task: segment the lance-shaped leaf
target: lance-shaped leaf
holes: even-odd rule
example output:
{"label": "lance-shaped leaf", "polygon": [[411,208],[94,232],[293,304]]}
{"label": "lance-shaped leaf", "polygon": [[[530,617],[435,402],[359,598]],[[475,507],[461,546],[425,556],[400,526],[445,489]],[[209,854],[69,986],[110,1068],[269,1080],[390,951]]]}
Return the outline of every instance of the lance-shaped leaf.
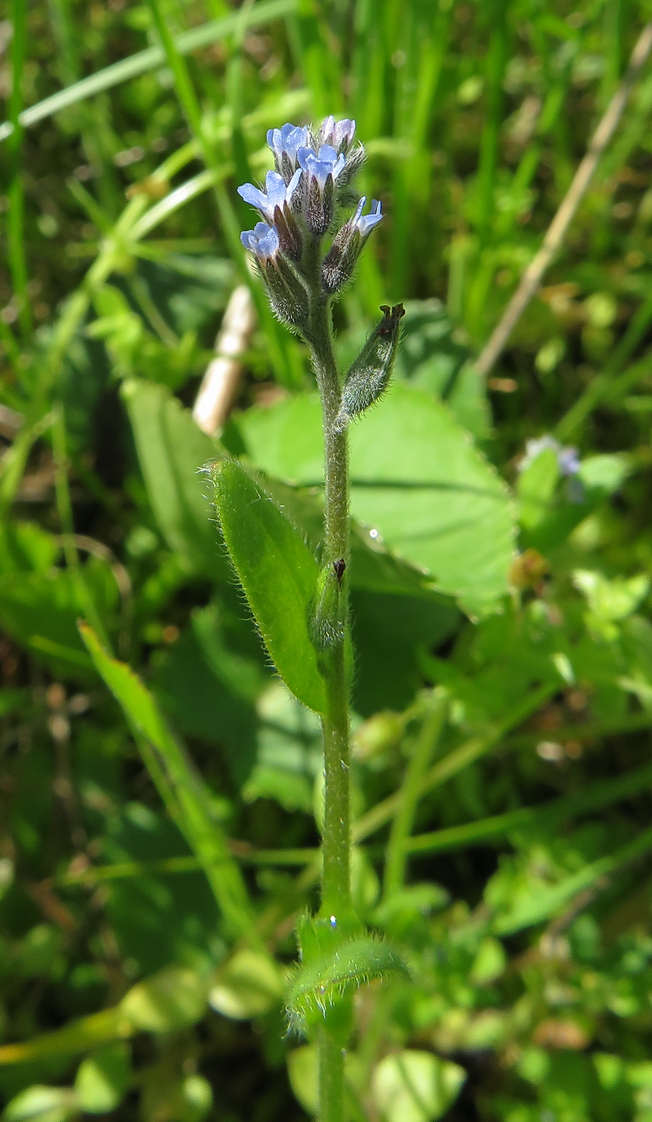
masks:
{"label": "lance-shaped leaf", "polygon": [[238,461],[230,459],[217,461],[211,468],[215,505],[222,533],[233,563],[270,656],[278,672],[294,695],[312,710],[323,712],[325,705],[324,683],[318,668],[317,653],[310,637],[308,623],[319,571],[315,558],[299,533],[269,496]]}

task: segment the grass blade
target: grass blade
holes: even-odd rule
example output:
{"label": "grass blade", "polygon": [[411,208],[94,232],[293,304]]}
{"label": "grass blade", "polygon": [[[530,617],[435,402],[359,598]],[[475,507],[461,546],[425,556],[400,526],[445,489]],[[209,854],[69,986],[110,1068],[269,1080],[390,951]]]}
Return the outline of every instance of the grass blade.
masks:
{"label": "grass blade", "polygon": [[[166,65],[165,51],[160,47],[156,46],[139,52],[75,83],[41,101],[20,113],[18,123],[23,128],[29,127],[63,109],[143,74]],[[174,41],[177,51],[184,55],[228,37],[242,24],[248,28],[261,25],[283,17],[296,10],[297,0],[269,0],[254,6],[245,13],[211,21],[178,36]],[[11,119],[0,125],[0,142],[11,135],[16,123]]]}

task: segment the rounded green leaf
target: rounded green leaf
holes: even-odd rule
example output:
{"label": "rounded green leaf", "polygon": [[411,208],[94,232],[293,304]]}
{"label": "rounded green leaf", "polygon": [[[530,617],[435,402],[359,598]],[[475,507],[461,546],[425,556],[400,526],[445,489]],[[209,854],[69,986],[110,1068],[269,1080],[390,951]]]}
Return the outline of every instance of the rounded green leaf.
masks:
{"label": "rounded green leaf", "polygon": [[385,1057],[376,1067],[372,1081],[372,1087],[374,1102],[384,1122],[433,1122],[442,1117],[456,1098],[466,1078],[464,1069],[453,1063],[444,1061],[430,1053],[416,1050],[404,1050]]}
{"label": "rounded green leaf", "polygon": [[192,970],[177,966],[170,966],[148,979],[133,986],[120,1002],[120,1012],[135,1030],[168,1033],[196,1023],[202,1018],[207,1006],[207,985],[205,979]]}
{"label": "rounded green leaf", "polygon": [[266,492],[235,459],[217,461],[211,468],[215,503],[220,526],[233,563],[268,651],[279,673],[292,693],[312,710],[323,712],[325,704],[324,684],[318,668],[316,651],[309,636],[308,620],[318,575],[318,564],[301,536]]}
{"label": "rounded green leaf", "polygon": [[209,994],[209,1000],[213,1009],[225,1016],[234,1019],[243,1020],[262,1015],[281,1003],[283,995],[283,978],[279,969],[272,959],[256,951],[243,949],[232,957]]}
{"label": "rounded green leaf", "polygon": [[117,1043],[106,1046],[85,1059],[78,1069],[75,1081],[75,1087],[81,1108],[85,1113],[98,1114],[113,1111],[121,1102],[130,1082],[131,1068],[130,1050],[125,1043]]}
{"label": "rounded green leaf", "polygon": [[[456,596],[466,611],[477,615],[492,610],[508,590],[508,577],[514,549],[515,525],[514,510],[507,487],[446,406],[432,394],[405,384],[394,384],[381,401],[350,428],[351,509],[353,517],[374,531],[374,541],[381,540],[396,556],[422,570],[439,590]],[[304,395],[291,398],[267,410],[249,410],[238,423],[248,454],[256,465],[267,472],[306,486],[318,484],[323,478],[319,402],[314,396]]]}

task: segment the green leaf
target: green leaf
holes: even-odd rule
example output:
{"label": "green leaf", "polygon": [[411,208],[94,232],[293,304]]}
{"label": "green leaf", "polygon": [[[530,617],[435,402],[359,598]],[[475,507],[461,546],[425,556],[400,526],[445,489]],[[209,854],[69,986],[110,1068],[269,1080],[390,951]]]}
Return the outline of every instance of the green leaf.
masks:
{"label": "green leaf", "polygon": [[140,464],[154,516],[169,547],[182,556],[189,570],[215,580],[227,575],[225,565],[211,518],[210,501],[205,497],[206,485],[199,472],[203,465],[219,452],[217,444],[199,429],[189,412],[164,387],[133,379],[124,384],[122,393],[129,413]]}
{"label": "green leaf", "polygon": [[297,970],[288,995],[287,1006],[291,1018],[295,1025],[300,1028],[324,1019],[329,1009],[346,995],[363,984],[393,974],[407,976],[407,968],[399,953],[387,941],[372,935],[360,935],[340,941],[330,950],[306,962]]}
{"label": "green leaf", "polygon": [[308,1044],[290,1051],[287,1059],[289,1080],[293,1092],[298,1101],[307,1113],[317,1115],[319,1103],[318,1082],[318,1057],[316,1045]]}
{"label": "green leaf", "polygon": [[75,1092],[72,1088],[35,1085],[23,1091],[10,1101],[2,1115],[3,1122],[63,1122],[78,1112],[79,1106]]}
{"label": "green leaf", "polygon": [[128,1046],[122,1042],[107,1046],[84,1060],[78,1069],[75,1081],[75,1087],[81,1108],[84,1112],[93,1114],[113,1111],[121,1102],[129,1085],[131,1074],[131,1058]]}
{"label": "green leaf", "polygon": [[428,1052],[407,1049],[385,1057],[375,1068],[372,1081],[373,1098],[382,1118],[387,1122],[433,1122],[444,1114],[455,1100],[466,1079],[466,1072],[458,1065],[441,1059]]}
{"label": "green leaf", "polygon": [[238,1020],[245,1020],[265,1014],[270,1010],[281,1005],[283,994],[283,976],[278,966],[268,957],[257,952],[245,949],[236,953],[227,964],[216,983],[210,991],[209,1000],[213,1009],[227,1017]]}
{"label": "green leaf", "polygon": [[202,865],[223,914],[232,932],[246,937],[257,945],[259,941],[255,926],[255,920],[241,872],[229,850],[227,840],[212,811],[210,794],[203,781],[170,731],[153,697],[130,667],[110,657],[102,648],[92,629],[81,624],[82,637],[97,670],[121,706],[139,744],[144,760],[168,810]]}
{"label": "green leaf", "polygon": [[[31,649],[53,674],[85,683],[93,680],[92,664],[79,637],[76,620],[83,614],[84,607],[74,575],[68,570],[53,568],[46,572],[10,572],[3,575],[0,581],[0,625],[20,644]],[[84,580],[103,619],[114,606],[118,592],[113,575],[106,562],[93,557],[83,568]]]}
{"label": "green leaf", "polygon": [[216,509],[221,529],[233,563],[268,651],[279,673],[295,696],[310,708],[322,713],[325,706],[324,684],[317,665],[317,655],[308,631],[308,617],[318,575],[318,564],[302,538],[271,498],[235,459],[216,462],[211,469]]}
{"label": "green leaf", "polygon": [[206,978],[194,971],[179,966],[170,966],[131,988],[119,1004],[120,1011],[134,1031],[146,1031],[156,1033],[167,1033],[176,1031],[198,1022],[206,1011],[208,996],[208,986]]}
{"label": "green leaf", "polygon": [[[440,590],[456,596],[467,611],[479,614],[494,608],[499,598],[506,594],[514,540],[514,515],[507,488],[445,406],[426,392],[398,383],[372,411],[350,429],[352,497],[352,516],[371,527],[398,556],[425,571]],[[291,398],[268,410],[251,410],[238,421],[247,452],[257,466],[297,484],[316,485],[323,479],[320,407],[316,397],[306,395]]]}
{"label": "green leaf", "polygon": [[157,665],[153,684],[157,698],[172,716],[181,732],[222,746],[233,778],[241,786],[250,774],[255,752],[256,723],[253,702],[268,680],[262,666],[227,647],[219,613],[216,604],[193,612],[190,626],[171,647]]}

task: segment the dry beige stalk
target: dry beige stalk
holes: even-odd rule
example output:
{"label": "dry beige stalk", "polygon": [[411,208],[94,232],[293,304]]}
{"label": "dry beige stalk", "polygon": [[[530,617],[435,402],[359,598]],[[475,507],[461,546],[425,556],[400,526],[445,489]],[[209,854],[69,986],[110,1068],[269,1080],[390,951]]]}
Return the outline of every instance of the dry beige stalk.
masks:
{"label": "dry beige stalk", "polygon": [[242,371],[241,355],[248,349],[251,336],[256,322],[255,311],[248,286],[242,285],[235,288],[228,303],[215,347],[216,355],[207,368],[193,408],[193,417],[200,428],[209,435],[214,435],[224,424],[235,396]]}
{"label": "dry beige stalk", "polygon": [[538,287],[545,271],[561,245],[567,230],[590,183],[599,160],[617,127],[632,88],[652,49],[652,23],[648,23],[644,28],[633,50],[627,70],[622,82],[613,96],[592,138],[586,153],[578,167],[572,182],[549,227],[541,247],[525,271],[517,288],[499,322],[474,365],[479,375],[486,375],[500,356],[516,324]]}

